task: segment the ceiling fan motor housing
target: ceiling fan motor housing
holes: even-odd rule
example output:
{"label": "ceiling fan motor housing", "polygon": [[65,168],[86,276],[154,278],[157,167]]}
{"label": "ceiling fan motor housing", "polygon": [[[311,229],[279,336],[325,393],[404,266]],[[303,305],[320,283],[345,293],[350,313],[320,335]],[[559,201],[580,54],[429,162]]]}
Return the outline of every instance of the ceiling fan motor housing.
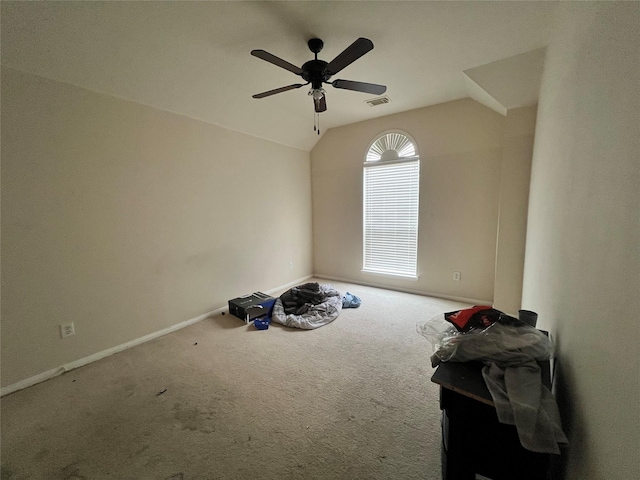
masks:
{"label": "ceiling fan motor housing", "polygon": [[331,77],[331,73],[327,69],[328,62],[320,60],[311,60],[302,65],[302,73],[301,75],[304,80],[311,83],[314,89],[322,88],[322,83],[327,81]]}

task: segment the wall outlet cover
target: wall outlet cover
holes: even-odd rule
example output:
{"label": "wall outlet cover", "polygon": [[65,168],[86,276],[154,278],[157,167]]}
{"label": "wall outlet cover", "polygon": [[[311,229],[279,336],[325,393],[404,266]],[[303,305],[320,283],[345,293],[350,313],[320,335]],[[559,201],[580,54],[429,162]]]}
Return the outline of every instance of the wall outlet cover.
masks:
{"label": "wall outlet cover", "polygon": [[60,327],[60,335],[62,339],[63,339],[70,336],[75,335],[75,329],[74,324],[75,323],[71,322],[69,323],[61,324]]}

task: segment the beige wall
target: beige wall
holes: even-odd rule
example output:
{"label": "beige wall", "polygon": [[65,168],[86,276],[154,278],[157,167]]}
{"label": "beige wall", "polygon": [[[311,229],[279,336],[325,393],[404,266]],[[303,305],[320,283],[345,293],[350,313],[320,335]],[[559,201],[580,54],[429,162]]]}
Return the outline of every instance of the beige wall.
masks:
{"label": "beige wall", "polygon": [[[500,174],[504,136],[504,117],[468,98],[328,130],[311,153],[313,202],[313,234],[314,272],[319,275],[363,283],[460,298],[474,299],[491,302],[493,297]],[[390,128],[408,133],[416,141],[421,160],[418,281],[398,279],[362,273],[362,171],[365,154],[371,142]],[[460,283],[452,280],[454,270],[462,273]]]}
{"label": "beige wall", "polygon": [[536,120],[537,105],[527,107],[515,108],[507,111],[505,123],[505,133],[499,199],[499,210],[494,291],[494,308],[516,315],[519,309],[526,306],[521,305],[527,221],[527,212],[532,155]]}
{"label": "beige wall", "polygon": [[[279,145],[163,111],[9,69],[2,70],[2,386],[8,385],[225,306],[228,299],[253,291],[276,288],[312,273],[310,153]],[[58,324],[75,321],[76,336],[60,340]]]}
{"label": "beige wall", "polygon": [[640,5],[633,2],[601,2],[589,4],[579,2],[563,5],[563,15],[548,50],[539,103],[532,172],[523,296],[523,304],[539,312],[539,327],[549,329],[556,339],[558,361],[557,394],[570,444],[566,458],[566,479],[631,479],[639,476],[640,423],[639,416],[640,350],[638,320],[640,308],[640,69],[638,53],[640,46]]}

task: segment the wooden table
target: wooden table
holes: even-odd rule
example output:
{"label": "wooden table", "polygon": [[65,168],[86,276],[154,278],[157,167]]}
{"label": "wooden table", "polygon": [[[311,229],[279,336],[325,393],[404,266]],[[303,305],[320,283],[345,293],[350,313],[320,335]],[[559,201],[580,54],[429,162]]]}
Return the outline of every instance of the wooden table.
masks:
{"label": "wooden table", "polygon": [[[548,474],[550,455],[528,451],[521,446],[515,426],[502,424],[498,420],[493,401],[482,376],[482,362],[444,362],[436,370],[431,380],[440,385],[440,407],[442,411],[442,480],[474,480],[477,473],[494,480],[545,480]],[[550,386],[550,373],[549,362],[540,362],[543,384]]]}

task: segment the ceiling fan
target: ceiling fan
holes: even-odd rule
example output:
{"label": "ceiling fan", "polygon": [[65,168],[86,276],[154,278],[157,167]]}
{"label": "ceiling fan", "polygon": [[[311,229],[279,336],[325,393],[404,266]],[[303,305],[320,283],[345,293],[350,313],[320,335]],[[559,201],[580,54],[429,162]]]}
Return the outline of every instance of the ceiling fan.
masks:
{"label": "ceiling fan", "polygon": [[315,54],[315,58],[303,64],[300,68],[272,54],[260,49],[251,51],[251,55],[264,60],[302,77],[307,83],[298,83],[263,92],[252,96],[258,99],[305,86],[311,84],[309,95],[313,97],[315,112],[320,113],[327,110],[325,91],[322,87],[323,84],[329,84],[337,88],[379,95],[386,91],[386,86],[382,85],[340,79],[329,81],[330,77],[336,74],[372,49],[374,44],[368,39],[360,37],[329,63],[318,59],[318,54],[322,49],[324,44],[322,40],[317,38],[313,38],[308,41],[308,48]]}

